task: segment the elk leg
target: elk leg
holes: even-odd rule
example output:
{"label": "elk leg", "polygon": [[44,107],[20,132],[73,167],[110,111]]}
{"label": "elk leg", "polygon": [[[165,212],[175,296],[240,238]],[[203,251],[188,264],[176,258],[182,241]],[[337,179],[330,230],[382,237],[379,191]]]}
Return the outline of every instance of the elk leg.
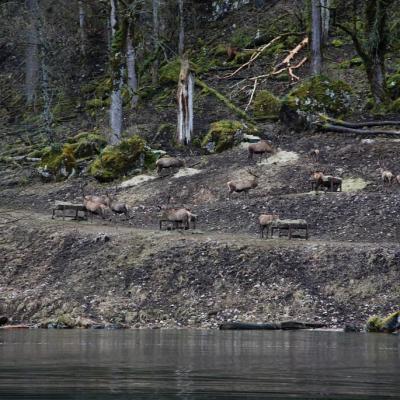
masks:
{"label": "elk leg", "polygon": [[264,228],[264,227],[260,225],[260,234],[261,240],[263,238]]}
{"label": "elk leg", "polygon": [[56,218],[55,217],[55,208],[53,208],[52,211],[52,219]]}

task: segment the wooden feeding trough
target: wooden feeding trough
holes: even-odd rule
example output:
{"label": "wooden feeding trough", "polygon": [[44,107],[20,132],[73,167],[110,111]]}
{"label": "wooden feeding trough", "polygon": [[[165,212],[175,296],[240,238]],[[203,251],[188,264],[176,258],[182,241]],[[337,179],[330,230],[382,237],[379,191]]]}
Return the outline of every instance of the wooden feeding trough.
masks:
{"label": "wooden feeding trough", "polygon": [[292,220],[288,219],[282,220],[277,220],[273,221],[271,225],[271,237],[273,237],[275,230],[278,230],[278,237],[287,236],[290,241],[294,235],[294,231],[303,231],[303,235],[304,239],[308,240],[309,236],[308,225],[306,221],[302,219]]}
{"label": "wooden feeding trough", "polygon": [[[87,211],[83,204],[76,204],[68,202],[64,202],[56,201],[52,209],[52,219],[60,215],[57,215],[57,211],[61,211],[63,220],[67,217],[71,217],[76,220],[80,219],[79,214],[79,212],[83,214],[81,218],[83,219],[87,219]],[[71,210],[73,211],[73,215],[69,214],[70,215],[66,215],[66,211],[70,211]]]}

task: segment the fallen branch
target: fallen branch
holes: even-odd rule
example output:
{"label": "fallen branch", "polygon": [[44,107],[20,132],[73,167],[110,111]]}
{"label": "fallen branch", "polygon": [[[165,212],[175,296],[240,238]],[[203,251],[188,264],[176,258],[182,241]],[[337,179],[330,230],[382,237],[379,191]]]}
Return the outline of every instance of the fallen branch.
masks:
{"label": "fallen branch", "polygon": [[304,57],[296,66],[290,67],[288,69],[288,73],[291,77],[293,82],[295,80],[300,80],[300,78],[296,75],[293,72],[294,69],[298,69],[299,68],[307,61],[307,57]]}
{"label": "fallen branch", "polygon": [[308,45],[309,41],[308,37],[306,37],[293,49],[292,49],[284,60],[274,68],[273,73],[274,73],[274,75],[278,68],[280,68],[284,67],[284,69],[289,68],[292,60],[304,47]]}
{"label": "fallen branch", "polygon": [[243,69],[251,64],[268,48],[277,41],[281,39],[284,35],[279,35],[273,39],[268,43],[256,49],[248,61],[243,64],[233,72],[222,77],[221,79],[227,79],[232,77],[242,70]]}
{"label": "fallen branch", "polygon": [[349,122],[336,119],[320,114],[320,118],[324,121],[332,122],[335,125],[351,128],[373,127],[378,126],[394,126],[399,125],[400,127],[400,121],[379,121],[357,122]]}
{"label": "fallen branch", "polygon": [[249,101],[245,108],[245,111],[247,111],[247,110],[251,104],[253,99],[254,95],[257,85],[257,78],[254,82],[254,84],[251,94]]}
{"label": "fallen branch", "polygon": [[322,130],[340,133],[360,134],[363,135],[381,135],[396,136],[400,136],[400,131],[380,130],[371,130],[351,128],[336,125],[327,123],[318,123],[318,122],[314,124]]}

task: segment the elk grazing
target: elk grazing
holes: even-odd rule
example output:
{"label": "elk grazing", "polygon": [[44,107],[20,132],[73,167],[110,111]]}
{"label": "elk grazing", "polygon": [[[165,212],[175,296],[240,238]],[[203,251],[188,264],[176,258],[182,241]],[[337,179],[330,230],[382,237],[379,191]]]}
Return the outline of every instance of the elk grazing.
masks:
{"label": "elk grazing", "polygon": [[261,238],[265,237],[264,236],[264,230],[267,229],[267,234],[266,236],[268,239],[269,235],[269,230],[271,225],[274,220],[278,220],[279,219],[279,215],[275,214],[262,214],[259,216],[260,234]]}
{"label": "elk grazing", "polygon": [[250,171],[247,172],[251,175],[252,175],[252,178],[248,179],[244,179],[226,182],[229,190],[229,196],[234,192],[238,193],[243,192],[248,196],[249,189],[250,190],[255,188],[258,186],[257,175]]}
{"label": "elk grazing", "polygon": [[263,154],[267,154],[269,153],[274,154],[276,153],[276,149],[270,144],[265,140],[260,140],[259,142],[250,144],[248,147],[248,153],[249,151],[248,157],[251,161],[253,158],[253,154],[259,154],[261,157]]}
{"label": "elk grazing", "polygon": [[107,193],[108,203],[108,207],[109,207],[111,211],[117,214],[124,214],[126,218],[126,219],[130,219],[129,214],[128,208],[126,204],[121,202],[115,201],[114,197]]}
{"label": "elk grazing", "polygon": [[397,177],[380,162],[379,163],[379,167],[381,167],[377,170],[380,172],[382,181],[384,186],[391,186],[397,179]]}
{"label": "elk grazing", "polygon": [[312,149],[309,153],[309,157],[315,162],[318,162],[319,161],[320,151],[319,149]]}
{"label": "elk grazing", "polygon": [[91,219],[93,222],[93,218],[94,214],[100,215],[104,220],[108,207],[105,205],[101,203],[88,200],[84,198],[83,203],[83,204],[85,208],[91,215]]}
{"label": "elk grazing", "polygon": [[166,168],[180,168],[185,166],[185,162],[183,160],[173,157],[164,157],[162,158],[161,158],[156,161],[157,171],[158,174],[161,174],[162,170]]}
{"label": "elk grazing", "polygon": [[173,222],[173,229],[177,229],[180,223],[183,225],[184,229],[190,229],[190,222],[193,222],[193,230],[196,226],[197,215],[193,214],[189,209],[183,208],[170,208],[172,209],[167,209],[163,211],[162,216],[160,220],[160,231],[162,228],[162,222],[165,221]]}
{"label": "elk grazing", "polygon": [[329,175],[324,175],[324,172],[320,171],[316,171],[311,174],[310,180],[312,188],[317,192],[320,187],[324,190],[334,192],[338,191],[342,191],[342,178]]}
{"label": "elk grazing", "polygon": [[101,196],[93,195],[85,195],[84,192],[84,187],[87,185],[85,184],[86,185],[81,185],[82,195],[84,200],[91,202],[98,203],[105,205],[107,207],[109,207],[110,203],[110,199],[109,199],[108,195],[99,195]]}

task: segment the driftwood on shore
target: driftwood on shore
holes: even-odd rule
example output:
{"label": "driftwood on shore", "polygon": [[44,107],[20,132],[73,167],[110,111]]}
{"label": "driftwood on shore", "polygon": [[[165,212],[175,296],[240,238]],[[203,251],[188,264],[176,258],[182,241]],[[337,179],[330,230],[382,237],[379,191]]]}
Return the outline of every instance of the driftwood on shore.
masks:
{"label": "driftwood on shore", "polygon": [[284,322],[268,323],[254,323],[232,322],[222,323],[219,327],[220,330],[288,330],[311,329],[322,328],[326,326],[325,324],[321,323],[312,322],[290,321],[282,321]]}

